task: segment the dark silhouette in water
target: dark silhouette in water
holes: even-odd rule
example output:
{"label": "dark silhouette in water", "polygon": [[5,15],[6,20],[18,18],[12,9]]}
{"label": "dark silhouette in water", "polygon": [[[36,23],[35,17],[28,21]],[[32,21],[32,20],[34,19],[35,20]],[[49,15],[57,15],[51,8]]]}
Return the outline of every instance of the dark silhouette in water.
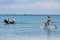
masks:
{"label": "dark silhouette in water", "polygon": [[10,24],[15,24],[15,22],[11,22],[10,20],[10,23],[7,23],[9,22],[5,19],[4,18],[4,23],[9,24]]}
{"label": "dark silhouette in water", "polygon": [[47,24],[50,25],[51,19],[49,15],[48,18]]}

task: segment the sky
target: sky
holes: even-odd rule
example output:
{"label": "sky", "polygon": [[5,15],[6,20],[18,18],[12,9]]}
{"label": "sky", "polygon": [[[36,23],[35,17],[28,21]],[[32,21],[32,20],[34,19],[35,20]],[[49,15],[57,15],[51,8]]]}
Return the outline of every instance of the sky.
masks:
{"label": "sky", "polygon": [[44,14],[42,15],[46,14],[51,15],[56,15],[54,14],[59,15],[60,15],[60,0],[0,0],[0,14]]}

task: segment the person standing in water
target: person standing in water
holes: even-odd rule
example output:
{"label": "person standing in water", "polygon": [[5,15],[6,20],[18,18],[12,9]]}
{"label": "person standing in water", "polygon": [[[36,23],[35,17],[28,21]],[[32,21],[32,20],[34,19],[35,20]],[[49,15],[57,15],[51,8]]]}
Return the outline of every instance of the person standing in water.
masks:
{"label": "person standing in water", "polygon": [[10,24],[10,18],[8,18],[8,24]]}
{"label": "person standing in water", "polygon": [[48,19],[47,24],[50,25],[51,19],[49,15],[48,17],[47,21]]}
{"label": "person standing in water", "polygon": [[[48,17],[47,21],[48,19],[47,24],[49,27],[51,20],[50,16],[49,15]],[[48,27],[47,27],[49,31],[51,29]]]}
{"label": "person standing in water", "polygon": [[49,26],[50,24],[51,19],[49,15],[48,17],[47,21],[48,20],[45,24],[45,27]]}
{"label": "person standing in water", "polygon": [[49,15],[47,21],[45,24],[45,29],[51,30],[50,29],[48,26],[50,25],[51,19]]}
{"label": "person standing in water", "polygon": [[[45,27],[49,30],[50,30],[49,26],[51,22],[51,19],[49,15],[46,23],[45,22]],[[56,30],[57,26],[53,23],[55,22],[52,22],[55,27],[54,27]]]}
{"label": "person standing in water", "polygon": [[12,23],[15,23],[15,20],[13,16],[12,19]]}

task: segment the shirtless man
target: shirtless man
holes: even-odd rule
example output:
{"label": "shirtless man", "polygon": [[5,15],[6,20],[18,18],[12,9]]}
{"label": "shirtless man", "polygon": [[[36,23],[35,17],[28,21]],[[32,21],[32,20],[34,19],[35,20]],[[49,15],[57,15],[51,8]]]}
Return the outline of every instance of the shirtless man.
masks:
{"label": "shirtless man", "polygon": [[46,29],[50,30],[50,28],[48,27],[50,24],[51,19],[49,15],[48,17],[48,20],[46,24],[45,22],[45,26],[44,29],[48,28]]}
{"label": "shirtless man", "polygon": [[48,17],[47,21],[48,19],[47,24],[50,25],[51,19],[49,15]]}

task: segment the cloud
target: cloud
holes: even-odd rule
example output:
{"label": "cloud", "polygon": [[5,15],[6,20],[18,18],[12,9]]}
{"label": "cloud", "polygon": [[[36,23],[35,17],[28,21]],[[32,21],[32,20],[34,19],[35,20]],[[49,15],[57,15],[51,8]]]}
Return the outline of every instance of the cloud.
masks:
{"label": "cloud", "polygon": [[52,8],[60,6],[60,3],[48,2],[37,2],[35,3],[30,5],[30,7],[36,7],[47,8],[51,8],[54,7]]}
{"label": "cloud", "polygon": [[[23,0],[22,3],[17,3],[16,0],[15,0],[15,3],[13,2],[11,4],[10,3],[9,4],[0,5],[0,13],[3,13],[4,12],[4,13],[12,13],[12,12],[16,12],[16,13],[31,13],[32,14],[33,13],[33,14],[36,14],[37,13],[37,14],[40,14],[40,13],[54,13],[54,14],[59,12],[60,13],[60,11],[59,11],[60,10],[60,3],[57,3],[57,2],[44,2],[45,1],[33,2],[32,4],[30,1],[29,3],[28,2],[27,3],[24,3]],[[28,3],[28,4],[27,3]],[[56,9],[57,9],[57,10]],[[59,10],[58,9],[59,9]]]}
{"label": "cloud", "polygon": [[60,3],[50,2],[36,2],[34,3],[26,5],[28,4],[15,4],[5,5],[1,5],[0,8],[2,7],[3,8],[7,7],[8,8],[40,8],[47,9],[52,8],[56,8],[60,7]]}
{"label": "cloud", "polygon": [[27,0],[0,0],[0,5],[6,5],[17,4],[27,4],[31,3]]}
{"label": "cloud", "polygon": [[14,9],[19,8],[23,8],[21,9],[26,8],[40,8],[45,9],[56,8],[60,7],[60,3],[58,2],[54,2],[57,0],[36,0],[38,1],[34,0],[0,0],[0,8],[10,8],[12,9],[16,8]]}

